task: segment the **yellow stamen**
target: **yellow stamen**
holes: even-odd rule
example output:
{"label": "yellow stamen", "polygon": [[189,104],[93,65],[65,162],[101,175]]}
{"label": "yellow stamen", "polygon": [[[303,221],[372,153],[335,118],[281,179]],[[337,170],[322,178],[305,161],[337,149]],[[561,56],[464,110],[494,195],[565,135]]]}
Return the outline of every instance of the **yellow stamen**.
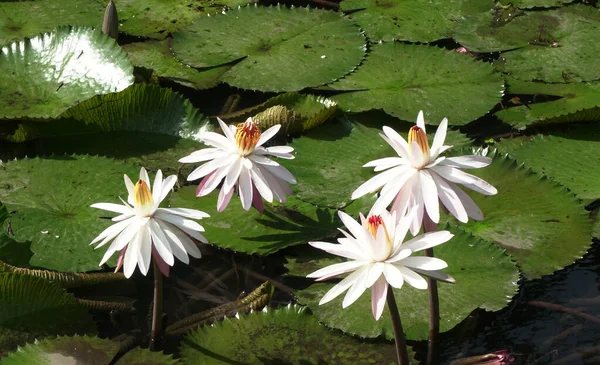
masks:
{"label": "yellow stamen", "polygon": [[430,151],[429,144],[427,139],[427,135],[425,133],[421,128],[417,126],[413,126],[410,130],[408,136],[408,148],[410,153],[412,153],[412,141],[415,141],[420,147],[421,151],[424,155],[428,155]]}
{"label": "yellow stamen", "polygon": [[252,153],[257,143],[260,138],[261,134],[259,127],[254,124],[252,120],[250,119],[244,123],[238,124],[236,128],[235,139],[238,147],[238,151],[241,156],[246,156]]}
{"label": "yellow stamen", "polygon": [[142,207],[152,206],[154,203],[152,195],[150,190],[148,186],[144,181],[140,179],[136,184],[134,190],[134,200],[137,206]]}

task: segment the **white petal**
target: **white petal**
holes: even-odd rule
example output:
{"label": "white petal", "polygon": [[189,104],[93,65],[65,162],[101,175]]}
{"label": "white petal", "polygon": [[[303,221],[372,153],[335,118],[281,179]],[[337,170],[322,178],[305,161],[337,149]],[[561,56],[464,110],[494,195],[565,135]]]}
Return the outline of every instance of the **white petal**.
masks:
{"label": "white petal", "polygon": [[205,184],[203,188],[200,196],[204,196],[213,191],[219,184],[227,175],[229,171],[232,166],[228,164],[227,166],[223,166],[216,170],[216,172],[208,178],[208,180],[203,184]]}
{"label": "white petal", "polygon": [[404,259],[410,256],[413,252],[409,249],[405,249],[405,248],[401,246],[395,250],[385,262],[388,263],[393,263]]}
{"label": "white petal", "polygon": [[225,151],[234,151],[236,146],[226,137],[222,135],[218,134],[214,132],[207,132],[200,135],[200,140],[207,145],[221,149]]}
{"label": "white petal", "polygon": [[416,120],[416,125],[421,128],[425,133],[425,128],[424,115],[422,110],[420,110],[418,114],[417,121]]}
{"label": "white petal", "polygon": [[466,211],[461,201],[454,190],[450,185],[451,183],[446,182],[445,180],[432,171],[431,174],[433,178],[436,183],[438,190],[438,196],[442,203],[450,213],[454,216],[461,222],[466,223],[468,220],[468,216]]}
{"label": "white petal", "polygon": [[344,298],[342,302],[342,307],[345,308],[352,304],[364,293],[367,288],[367,275],[368,266],[364,266],[356,271],[358,275],[353,284],[349,289]]}
{"label": "white petal", "polygon": [[361,225],[350,216],[342,211],[338,211],[338,215],[339,217],[350,232],[356,239],[359,242],[365,247],[370,245],[374,240],[371,234]]}
{"label": "white petal", "polygon": [[371,178],[354,190],[351,196],[351,199],[354,200],[359,198],[369,193],[372,193],[378,190],[386,184],[394,181],[406,173],[407,169],[405,166],[397,166],[379,174]]}
{"label": "white petal", "polygon": [[408,145],[405,139],[390,127],[384,126],[383,131],[386,135],[379,134],[394,150],[402,159],[409,160],[410,154],[408,151]]}
{"label": "white petal", "polygon": [[424,161],[423,151],[421,149],[417,142],[413,140],[411,143],[411,149],[410,160],[413,167],[419,167],[423,165]]}
{"label": "white petal", "polygon": [[412,186],[412,190],[409,198],[407,211],[409,212],[414,209],[415,211],[415,217],[412,222],[410,227],[410,231],[413,236],[417,234],[420,230],[423,219],[424,213],[424,207],[423,196],[421,191],[420,174],[414,174],[414,182]]}
{"label": "white petal", "polygon": [[387,297],[387,291],[390,290],[386,281],[384,277],[380,277],[377,281],[372,287],[372,294],[371,298],[372,304],[372,312],[375,320],[379,320],[384,310]]}
{"label": "white petal", "polygon": [[219,193],[217,204],[217,210],[218,212],[222,212],[228,205],[234,192],[234,188],[233,187],[228,191],[224,190],[222,187]]}
{"label": "white petal", "polygon": [[320,281],[324,280],[349,272],[354,271],[359,268],[367,264],[366,262],[362,261],[349,261],[327,266],[307,275],[308,278],[316,278]]}
{"label": "white petal", "polygon": [[482,212],[469,195],[468,195],[461,189],[455,184],[449,182],[448,186],[449,185],[456,194],[460,200],[468,216],[476,220],[483,220],[484,217]]}
{"label": "white petal", "polygon": [[138,261],[137,258],[140,242],[141,231],[140,231],[133,242],[127,247],[124,257],[123,262],[123,270],[124,274],[128,279],[132,275],[135,270]]}
{"label": "white petal", "polygon": [[366,273],[366,287],[368,288],[372,287],[375,283],[381,276],[383,273],[383,269],[384,271],[385,264],[381,262],[377,262],[375,263],[369,266],[369,267]]}
{"label": "white petal", "polygon": [[435,134],[430,151],[432,156],[436,156],[434,158],[438,156],[440,148],[443,146],[446,137],[448,120],[446,119],[448,118],[443,118]]}
{"label": "white petal", "polygon": [[201,225],[194,221],[186,219],[178,215],[173,215],[164,210],[157,210],[154,216],[156,218],[161,219],[174,225],[177,227],[200,232],[204,232],[204,228]]}
{"label": "white petal", "polygon": [[485,195],[493,195],[497,194],[496,188],[482,179],[473,175],[464,172],[457,168],[446,166],[441,166],[437,165],[432,169],[445,179],[455,183],[459,183],[470,189]]}
{"label": "white petal", "polygon": [[250,170],[251,177],[254,184],[260,194],[267,202],[271,203],[273,200],[273,194],[267,183],[264,178],[259,167],[254,169]]}
{"label": "white petal", "polygon": [[177,181],[177,176],[175,175],[170,175],[164,180],[161,192],[158,201],[159,203],[163,201],[167,195],[171,192],[174,186]]}
{"label": "white petal", "polygon": [[151,185],[149,177],[147,172],[145,168],[143,166],[140,170],[139,178],[145,182],[148,187],[152,186]]}
{"label": "white petal", "polygon": [[326,293],[320,301],[319,304],[320,305],[324,304],[334,299],[342,293],[351,286],[352,286],[357,278],[361,272],[355,271],[348,276],[336,285]]}
{"label": "white petal", "polygon": [[[307,242],[312,246],[319,249],[323,250],[331,254],[355,260],[363,260],[367,259],[366,255],[358,250],[357,247],[351,244],[336,244],[325,242],[316,241],[314,242]],[[352,240],[345,239],[341,238],[340,241],[345,243],[352,242]]]}
{"label": "white petal", "polygon": [[150,230],[149,225],[145,225],[138,235],[140,238],[139,244],[139,248],[137,251],[137,261],[139,269],[142,274],[147,275],[150,268],[151,262],[151,254],[152,246]]}
{"label": "white petal", "polygon": [[111,203],[95,203],[90,206],[90,207],[118,213],[125,214],[130,214],[135,212],[134,210],[124,205]]}
{"label": "white petal", "polygon": [[415,268],[421,270],[429,271],[434,270],[440,270],[448,267],[447,263],[439,258],[422,256],[411,256],[413,257],[408,257],[398,262],[398,264],[411,268]]}
{"label": "white petal", "polygon": [[434,271],[425,271],[417,269],[412,268],[413,271],[419,274],[430,277],[437,280],[452,284],[456,284],[456,280],[450,275],[442,271],[432,270]]}
{"label": "white petal", "polygon": [[162,211],[166,213],[180,216],[185,218],[196,219],[201,219],[206,218],[211,216],[204,212],[198,210],[186,208],[158,208],[158,211]]}
{"label": "white petal", "polygon": [[429,172],[425,170],[421,170],[420,173],[421,188],[423,197],[424,204],[428,215],[434,223],[438,223],[440,218],[439,211],[439,202],[437,188],[436,184]]}
{"label": "white petal", "polygon": [[174,257],[166,236],[159,225],[155,220],[150,220],[149,224],[152,238],[153,244],[161,258],[171,267],[174,263]]}
{"label": "white petal", "polygon": [[223,185],[221,189],[229,192],[234,187],[237,182],[239,178],[240,173],[242,169],[242,163],[241,158],[237,158],[237,159],[233,161],[228,172]]}
{"label": "white petal", "polygon": [[265,149],[268,154],[274,156],[285,159],[293,159],[296,157],[290,152],[294,152],[294,148],[289,146],[274,146],[272,147],[268,147]]}
{"label": "white petal", "polygon": [[192,152],[191,154],[182,158],[178,160],[178,162],[185,163],[194,163],[211,160],[221,157],[225,155],[230,153],[217,148],[205,148]]}
{"label": "white petal", "polygon": [[108,227],[95,238],[90,244],[90,245],[95,243],[103,239],[103,241],[95,247],[96,249],[102,246],[115,237],[123,230],[127,227],[133,222],[132,218],[115,224]]}
{"label": "white petal", "polygon": [[394,264],[385,263],[383,273],[387,282],[393,287],[399,289],[403,286],[404,280],[403,275]]}
{"label": "white petal", "polygon": [[387,157],[371,161],[363,165],[363,167],[375,167],[374,171],[376,172],[385,170],[392,167],[402,165],[406,163],[406,161],[399,157]]}
{"label": "white petal", "polygon": [[124,175],[124,180],[128,193],[128,203],[132,205],[133,205],[134,199],[134,185],[130,178],[126,175]]}
{"label": "white petal", "polygon": [[274,166],[264,165],[263,167],[273,174],[273,176],[274,176],[287,182],[292,184],[296,184],[296,180],[295,178],[285,167],[281,166]]}
{"label": "white petal", "polygon": [[450,157],[445,159],[440,165],[454,167],[464,169],[473,169],[486,167],[492,163],[492,159],[488,157],[484,156],[476,155],[467,155],[469,156]]}
{"label": "white petal", "polygon": [[231,143],[235,143],[235,136],[231,128],[219,118],[217,116],[217,120],[225,136],[230,142]]}
{"label": "white petal", "polygon": [[271,127],[262,133],[256,145],[256,147],[257,147],[261,146],[275,135],[277,134],[281,127],[281,126],[282,125],[278,124]]}
{"label": "white petal", "polygon": [[249,159],[257,164],[275,166],[279,166],[281,165],[277,162],[269,158],[264,156],[264,155],[253,154],[247,157],[249,158]]}
{"label": "white petal", "polygon": [[418,289],[423,289],[421,290],[427,289],[428,285],[426,280],[416,273],[410,269],[396,264],[396,267],[402,274],[405,282],[414,287]]}
{"label": "white petal", "polygon": [[191,181],[199,179],[224,166],[230,165],[238,156],[235,154],[229,154],[220,158],[213,160],[202,165],[194,170],[187,178],[188,181]]}
{"label": "white petal", "polygon": [[159,202],[160,203],[161,199],[160,198],[162,193],[163,181],[163,175],[161,170],[159,169],[156,174],[153,187],[152,188],[152,196],[156,206]]}
{"label": "white petal", "polygon": [[253,192],[251,179],[249,169],[243,168],[240,174],[238,186],[240,199],[244,210],[248,211],[251,206],[252,200],[252,196]]}
{"label": "white petal", "polygon": [[402,249],[408,249],[413,252],[417,252],[419,251],[437,246],[450,240],[454,235],[448,231],[438,231],[436,232],[430,232],[417,236],[401,245]]}
{"label": "white petal", "polygon": [[[186,250],[182,242],[179,238],[173,231],[173,229],[169,227],[169,224],[161,220],[156,220],[162,230],[167,238],[171,249],[174,256],[180,261],[186,264],[190,263],[189,262],[189,258],[187,254]],[[174,227],[175,231],[179,231],[178,229]]]}

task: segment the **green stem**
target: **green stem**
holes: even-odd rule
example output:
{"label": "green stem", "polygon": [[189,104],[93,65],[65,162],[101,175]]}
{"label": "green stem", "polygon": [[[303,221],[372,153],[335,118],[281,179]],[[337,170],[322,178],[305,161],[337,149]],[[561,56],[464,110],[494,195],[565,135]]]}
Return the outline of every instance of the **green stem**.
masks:
{"label": "green stem", "polygon": [[405,337],[400,317],[394,295],[392,287],[388,285],[387,296],[387,303],[391,318],[393,328],[395,343],[397,357],[397,361],[399,365],[409,365],[408,354],[406,344]]}
{"label": "green stem", "polygon": [[150,349],[156,350],[161,340],[163,331],[162,327],[163,301],[163,276],[155,260],[152,260],[153,264],[154,282],[154,291],[153,306],[152,321],[151,336]]}

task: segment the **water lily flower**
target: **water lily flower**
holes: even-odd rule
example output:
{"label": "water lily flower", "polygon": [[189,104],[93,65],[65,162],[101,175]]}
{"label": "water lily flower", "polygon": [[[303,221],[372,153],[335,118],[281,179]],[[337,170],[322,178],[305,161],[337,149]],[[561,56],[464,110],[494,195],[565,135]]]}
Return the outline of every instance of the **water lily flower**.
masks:
{"label": "water lily flower", "polygon": [[198,210],[182,208],[159,208],[159,204],[163,201],[178,179],[172,175],[163,180],[162,172],[158,169],[151,192],[149,187],[150,181],[146,170],[142,167],[139,175],[139,179],[135,185],[128,176],[124,174],[124,179],[128,194],[127,203],[121,199],[123,204],[103,203],[92,204],[91,207],[121,214],[111,220],[116,223],[107,228],[90,243],[93,244],[101,241],[95,248],[99,248],[113,240],[100,263],[102,266],[115,252],[120,251],[116,272],[123,266],[125,276],[129,278],[137,266],[145,276],[151,265],[151,253],[162,273],[167,276],[175,258],[186,264],[190,262],[188,255],[197,258],[201,258],[201,252],[191,238],[207,243],[206,239],[200,232],[204,231],[203,227],[192,219],[202,219],[210,216],[206,213]]}
{"label": "water lily flower", "polygon": [[322,281],[338,275],[351,272],[347,277],[337,284],[323,296],[319,303],[324,305],[348,289],[342,303],[344,309],[356,301],[366,289],[371,288],[372,299],[372,312],[376,321],[381,317],[386,299],[388,284],[395,288],[401,288],[405,282],[418,289],[427,289],[428,283],[421,275],[448,281],[449,276],[439,270],[446,268],[447,264],[442,259],[423,256],[410,256],[415,252],[436,246],[448,241],[453,235],[447,231],[432,232],[421,235],[404,242],[412,218],[413,212],[397,221],[395,212],[384,211],[380,214],[370,214],[367,219],[360,213],[361,225],[346,213],[339,211],[339,217],[351,233],[341,230],[345,237],[338,239],[339,244],[324,242],[308,242],[312,246],[329,253],[350,259],[349,261],[331,265],[311,273],[307,277]]}
{"label": "water lily flower", "polygon": [[208,161],[197,168],[188,176],[187,180],[191,181],[203,178],[195,192],[198,197],[205,196],[211,192],[224,180],[218,197],[217,208],[219,212],[223,211],[228,205],[236,187],[244,210],[249,210],[250,206],[254,205],[256,209],[262,212],[263,206],[261,196],[270,203],[275,199],[282,203],[286,201],[286,195],[292,194],[292,190],[289,184],[295,184],[297,179],[284,167],[266,156],[273,156],[285,159],[295,159],[292,154],[293,148],[288,146],[263,147],[263,144],[273,137],[280,129],[281,125],[274,125],[262,133],[257,125],[250,118],[236,126],[227,126],[222,120],[217,118],[225,136],[212,132],[207,132],[201,136],[201,140],[213,148],[205,148],[194,152],[178,161],[184,163],[195,163],[203,161]]}
{"label": "water lily flower", "polygon": [[382,137],[397,153],[399,157],[388,157],[368,162],[362,167],[373,167],[376,172],[386,170],[365,182],[352,193],[352,199],[356,199],[366,194],[375,192],[381,189],[380,195],[373,207],[374,211],[384,209],[393,202],[391,210],[398,212],[398,216],[402,216],[413,208],[417,208],[417,213],[411,224],[410,230],[413,235],[417,234],[421,227],[425,212],[434,223],[438,223],[440,218],[439,202],[461,222],[466,223],[469,217],[476,220],[483,220],[483,213],[469,196],[456,185],[460,184],[484,195],[493,195],[497,193],[496,188],[480,178],[465,172],[461,169],[473,169],[488,166],[492,161],[489,157],[474,155],[455,157],[441,157],[439,155],[453,146],[444,145],[447,128],[447,118],[443,119],[438,128],[430,148],[427,138],[422,110],[420,111],[415,125],[409,131],[408,142],[391,128],[384,126]]}

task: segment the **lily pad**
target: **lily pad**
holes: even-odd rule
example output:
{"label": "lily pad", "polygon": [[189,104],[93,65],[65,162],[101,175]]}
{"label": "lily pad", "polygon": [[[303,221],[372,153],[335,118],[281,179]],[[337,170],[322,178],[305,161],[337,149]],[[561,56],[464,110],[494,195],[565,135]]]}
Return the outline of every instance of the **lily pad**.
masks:
{"label": "lily pad", "polygon": [[[342,117],[334,120],[323,126],[293,141],[290,145],[295,148],[295,159],[286,161],[286,165],[294,174],[298,182],[294,187],[295,195],[300,199],[321,207],[341,208],[350,203],[351,194],[361,183],[374,175],[371,169],[361,167],[367,162],[380,158],[397,155],[387,143],[379,135],[384,125],[388,125],[402,134],[407,133],[412,125],[388,116],[381,117],[382,113],[363,113],[362,115],[350,117],[360,122],[353,122]],[[448,130],[447,144],[461,144],[469,141],[459,132]],[[435,131],[435,127],[429,127],[430,136]]]}
{"label": "lily pad", "polygon": [[18,242],[16,241],[6,234],[2,233],[0,236],[0,261],[13,266],[25,268],[30,268],[29,262],[33,254],[30,248],[30,242]]}
{"label": "lily pad", "polygon": [[169,355],[159,352],[151,351],[148,349],[143,349],[139,347],[129,351],[114,364],[117,365],[171,365],[182,364],[179,360],[173,359],[173,355]]}
{"label": "lily pad", "polygon": [[[14,211],[11,217],[15,239],[22,241],[27,240],[32,242],[31,250],[35,253],[29,263],[34,266],[61,271],[83,271],[96,270],[103,254],[102,250],[95,250],[89,244],[95,237],[112,223],[101,210],[89,208],[91,204],[99,202],[118,202],[117,196],[126,194],[122,175],[136,176],[140,168],[100,157],[74,155],[59,157],[26,159],[8,162],[0,172],[0,180],[3,184],[0,188],[0,198],[10,211]],[[67,254],[69,259],[65,260]]]}
{"label": "lily pad", "polygon": [[482,169],[472,170],[473,174],[480,177],[497,188],[498,194],[491,197],[467,191],[485,215],[484,221],[470,221],[459,226],[477,236],[494,242],[505,249],[517,262],[525,277],[529,279],[552,273],[570,264],[584,254],[591,245],[591,229],[592,221],[587,217],[583,203],[564,187],[551,180],[539,175],[508,157],[504,157],[492,153],[493,161],[491,165]]}
{"label": "lily pad", "polygon": [[514,6],[523,9],[538,8],[542,8],[557,7],[574,2],[576,0],[512,0],[510,3]]}
{"label": "lily pad", "polygon": [[[389,365],[396,364],[395,347],[389,343],[381,343],[365,342],[326,328],[318,323],[317,319],[304,307],[290,305],[283,308],[252,313],[235,318],[226,318],[222,321],[190,333],[182,342],[181,352],[185,364],[193,365],[234,364],[242,363],[249,365],[276,364],[299,364],[308,365],[331,364],[384,364]],[[410,364],[419,363],[413,359],[414,353],[409,350]]]}
{"label": "lily pad", "polygon": [[340,5],[340,9],[345,12],[354,11],[348,16],[357,22],[360,27],[365,30],[367,37],[373,42],[382,40],[386,41],[399,40],[415,42],[430,42],[440,39],[451,37],[454,24],[462,15],[461,8],[464,0],[382,0],[344,0]]}
{"label": "lily pad", "polygon": [[107,1],[100,1],[96,4],[87,0],[36,0],[34,1],[0,1],[0,46],[6,45],[12,42],[19,41],[27,37],[30,38],[36,36],[40,33],[52,31],[55,27],[63,25],[72,25],[87,26],[99,28],[101,26]]}
{"label": "lily pad", "polygon": [[484,115],[499,102],[503,94],[503,81],[489,64],[478,61],[467,55],[441,49],[437,47],[396,43],[375,44],[362,66],[350,75],[330,85],[333,89],[347,92],[332,97],[344,111],[358,112],[374,109],[381,109],[387,113],[404,120],[413,121],[419,110],[423,110],[428,123],[437,124],[445,117],[449,117],[449,125],[463,125]]}
{"label": "lily pad", "polygon": [[113,39],[92,28],[70,27],[60,27],[55,31],[9,45],[0,49],[0,74],[4,75],[0,88],[0,116],[5,118],[28,117],[42,118],[55,117],[70,107],[95,95],[121,91],[133,83],[132,66],[125,53],[119,47]]}
{"label": "lily pad", "polygon": [[185,86],[200,90],[211,88],[217,86],[220,82],[219,77],[232,67],[229,65],[220,66],[200,71],[184,64],[174,58],[170,46],[171,40],[167,39],[162,41],[150,41],[127,44],[123,47],[134,65],[154,70],[160,78],[172,81]]}
{"label": "lily pad", "polygon": [[553,84],[537,82],[527,82],[514,79],[509,79],[508,84],[508,89],[511,94],[540,95],[548,95],[560,97],[560,99],[517,106],[498,111],[495,115],[505,122],[518,129],[542,125],[561,123],[569,123],[595,120],[600,118],[600,82],[568,84]]}
{"label": "lily pad", "polygon": [[[498,310],[506,306],[518,290],[517,284],[519,273],[514,262],[504,251],[492,243],[472,236],[458,228],[452,230],[455,235],[449,242],[435,248],[435,255],[448,263],[448,267],[444,271],[456,278],[456,284],[439,283],[440,311],[440,330],[444,332],[449,330],[466,318],[474,309],[481,308],[492,311]],[[371,297],[369,289],[354,303],[342,310],[343,295],[324,305],[318,305],[319,301],[334,284],[330,283],[316,283],[297,292],[298,301],[309,306],[319,321],[330,327],[339,329],[347,333],[369,338],[383,336],[387,339],[393,339],[393,329],[387,308],[378,322],[374,320],[371,309]],[[401,288],[394,291],[405,333],[408,339],[413,340],[428,339],[428,294],[426,290],[418,290],[406,284]],[[289,275],[296,275],[295,269],[299,268],[298,275],[305,275],[308,263],[299,266],[295,264],[286,266],[290,269]],[[331,259],[325,259],[322,265],[318,259],[310,266],[321,268],[331,263]]]}
{"label": "lily pad", "polygon": [[[28,341],[58,334],[65,334],[95,332],[95,324],[85,308],[81,307],[73,296],[57,285],[41,278],[16,274],[0,273],[0,352],[15,349],[17,345],[23,345]],[[28,364],[32,362],[24,361],[19,364]],[[4,365],[6,358],[0,362]]]}
{"label": "lily pad", "polygon": [[550,135],[538,135],[504,140],[496,145],[499,150],[508,153],[533,171],[547,176],[566,187],[587,203],[600,198],[600,173],[597,167],[600,162],[600,125],[595,124],[575,125],[565,130],[555,131]]}
{"label": "lily pad", "polygon": [[271,205],[265,202],[265,208],[262,214],[253,208],[249,211],[244,211],[238,198],[234,196],[226,210],[218,214],[216,210],[218,190],[204,197],[196,198],[195,193],[196,186],[186,186],[171,195],[169,205],[177,207],[183,207],[201,210],[211,215],[211,219],[202,222],[208,242],[217,246],[244,253],[266,255],[289,246],[304,244],[309,241],[328,237],[335,236],[340,223],[334,211],[326,208],[319,208],[298,199],[294,196],[288,197],[288,202],[284,204],[275,203]]}
{"label": "lily pad", "polygon": [[250,6],[230,11],[220,15],[200,18],[189,27],[175,34],[172,46],[175,56],[184,63],[194,67],[210,67],[238,61],[231,69],[222,75],[221,80],[235,87],[265,91],[295,91],[332,82],[352,71],[361,61],[365,53],[365,39],[359,28],[346,18],[335,12],[309,8],[288,8],[280,5],[268,7]]}

